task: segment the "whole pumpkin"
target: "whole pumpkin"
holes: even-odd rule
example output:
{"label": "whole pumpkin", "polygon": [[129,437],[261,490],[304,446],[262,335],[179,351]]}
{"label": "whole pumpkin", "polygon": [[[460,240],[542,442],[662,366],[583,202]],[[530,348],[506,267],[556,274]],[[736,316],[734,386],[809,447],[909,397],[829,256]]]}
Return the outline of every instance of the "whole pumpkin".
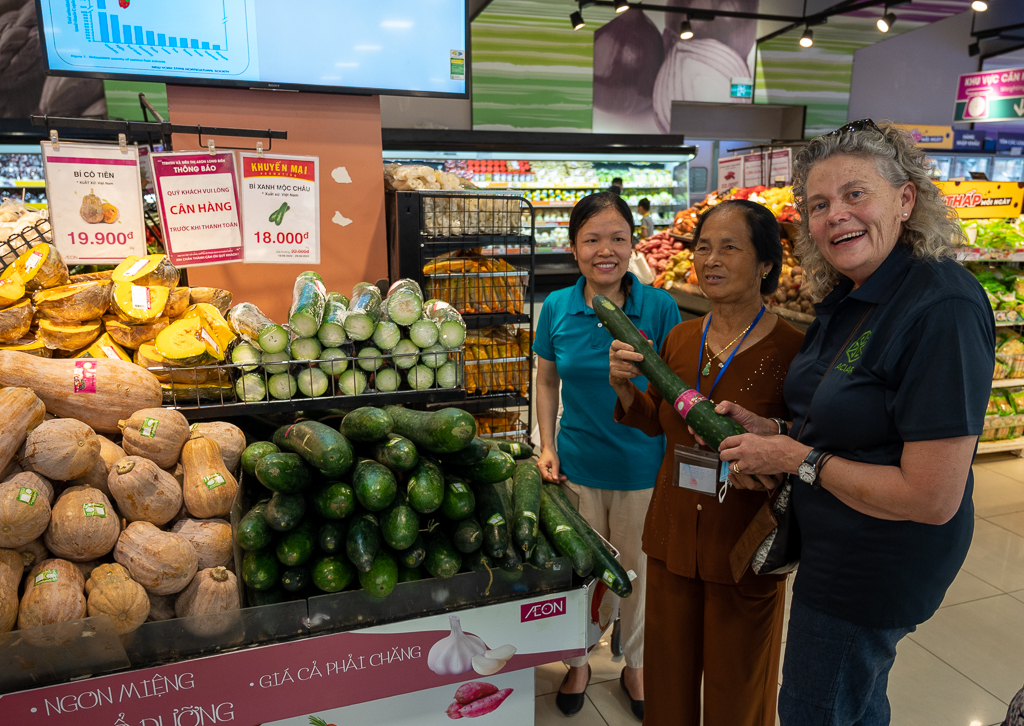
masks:
{"label": "whole pumpkin", "polygon": [[21,463],[24,469],[35,472],[52,480],[66,481],[80,477],[93,468],[100,459],[101,445],[95,431],[85,423],[74,419],[56,419],[40,423],[26,438]]}
{"label": "whole pumpkin", "polygon": [[122,446],[129,455],[144,457],[151,460],[158,466],[165,469],[174,466],[179,459],[182,449],[190,434],[188,421],[181,413],[173,409],[157,408],[147,408],[136,411],[128,419],[117,422],[123,434]]}
{"label": "whole pumpkin", "polygon": [[113,620],[115,630],[120,634],[132,632],[145,622],[150,612],[150,603],[145,589],[131,578],[127,570],[119,564],[105,564],[97,567],[91,574],[86,584],[87,604],[87,612],[90,617],[105,614]]}
{"label": "whole pumpkin", "polygon": [[189,541],[180,535],[162,531],[150,522],[138,521],[132,523],[121,533],[114,551],[114,559],[120,564],[127,568],[133,579],[145,587],[148,592],[159,595],[173,594],[184,589],[193,578],[198,568],[198,560],[195,550]]}
{"label": "whole pumpkin", "polygon": [[61,559],[50,559],[37,564],[29,573],[25,580],[25,591],[20,603],[18,617],[18,628],[23,629],[80,619],[86,615],[86,599],[84,593],[84,581],[81,574],[71,563]]}
{"label": "whole pumpkin", "polygon": [[50,520],[51,510],[50,503],[53,493],[48,483],[39,475],[31,473],[21,473],[0,484],[0,547],[11,548],[23,546],[36,539],[44,533]]}
{"label": "whole pumpkin", "polygon": [[44,534],[44,541],[48,549],[57,556],[75,562],[83,562],[101,557],[109,553],[117,542],[120,529],[119,520],[109,500],[101,491],[92,488],[74,486],[65,490],[56,501],[52,510],[50,522]]}
{"label": "whole pumpkin", "polygon": [[137,456],[128,456],[116,463],[109,475],[108,488],[117,503],[119,511],[129,522],[142,520],[162,525],[172,520],[182,506],[182,491],[176,480],[151,460]]}

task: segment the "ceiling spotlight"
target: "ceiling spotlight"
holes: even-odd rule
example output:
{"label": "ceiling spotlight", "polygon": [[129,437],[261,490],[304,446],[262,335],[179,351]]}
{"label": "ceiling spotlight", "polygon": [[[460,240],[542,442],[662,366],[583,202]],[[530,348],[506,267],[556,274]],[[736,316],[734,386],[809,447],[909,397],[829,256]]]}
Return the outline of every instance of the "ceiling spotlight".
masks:
{"label": "ceiling spotlight", "polygon": [[687,40],[693,38],[694,34],[691,24],[689,20],[683,20],[680,25],[680,39]]}
{"label": "ceiling spotlight", "polygon": [[809,48],[813,46],[813,34],[812,30],[808,27],[802,35],[799,41],[800,46],[804,48]]}
{"label": "ceiling spotlight", "polygon": [[876,21],[876,25],[879,31],[883,33],[887,33],[895,22],[896,18],[895,14],[891,12],[888,12]]}
{"label": "ceiling spotlight", "polygon": [[581,29],[585,26],[585,22],[582,15],[580,11],[574,11],[570,16],[570,20],[574,31],[577,31]]}
{"label": "ceiling spotlight", "polygon": [[974,11],[979,12],[985,12],[988,8],[988,3],[983,0],[972,0],[971,7]]}
{"label": "ceiling spotlight", "polygon": [[616,13],[622,13],[630,9],[630,6],[628,0],[614,0],[614,7]]}

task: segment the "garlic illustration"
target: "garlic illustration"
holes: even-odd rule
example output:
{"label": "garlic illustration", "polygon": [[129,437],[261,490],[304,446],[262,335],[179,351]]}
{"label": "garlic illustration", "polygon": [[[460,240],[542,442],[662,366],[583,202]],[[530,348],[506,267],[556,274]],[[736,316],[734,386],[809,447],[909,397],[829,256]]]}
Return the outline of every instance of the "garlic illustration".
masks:
{"label": "garlic illustration", "polygon": [[516,653],[516,648],[510,644],[506,644],[495,649],[488,650],[482,655],[477,655],[472,658],[472,665],[474,670],[479,674],[485,676],[493,675],[503,669],[508,660]]}
{"label": "garlic illustration", "polygon": [[451,628],[451,633],[433,645],[428,653],[427,662],[428,667],[435,673],[439,675],[458,675],[473,670],[473,660],[475,656],[483,656],[488,650],[486,644],[477,636],[470,634],[463,633],[459,616],[453,615],[449,617]]}

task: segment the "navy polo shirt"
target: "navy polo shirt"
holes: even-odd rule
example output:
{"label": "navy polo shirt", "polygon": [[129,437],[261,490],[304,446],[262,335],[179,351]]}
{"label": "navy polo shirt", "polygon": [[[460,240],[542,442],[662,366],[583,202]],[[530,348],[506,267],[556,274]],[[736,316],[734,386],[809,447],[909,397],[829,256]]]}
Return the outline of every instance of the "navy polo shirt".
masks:
{"label": "navy polo shirt", "polygon": [[[900,244],[863,285],[854,291],[852,282],[844,277],[816,309],[817,316],[789,370],[784,389],[786,402],[794,416],[793,435],[807,422],[799,441],[850,460],[899,467],[905,442],[980,435],[991,386],[995,331],[993,316],[979,283],[954,260],[924,261],[914,259],[908,248]],[[961,505],[951,520],[941,526],[902,521],[886,521],[855,511],[829,492],[795,481],[792,501],[802,538],[800,567],[794,585],[794,596],[810,607],[865,627],[900,628],[921,624],[935,612],[966,557],[973,534],[973,475],[969,472]],[[822,377],[869,306],[875,306],[824,381]]]}
{"label": "navy polo shirt", "polygon": [[[541,357],[555,363],[561,382],[563,410],[557,444],[561,470],[572,482],[595,488],[618,490],[638,490],[654,487],[666,446],[664,436],[650,437],[638,430],[616,424],[613,417],[617,396],[609,381],[609,353],[612,337],[599,321],[592,307],[586,305],[583,292],[586,279],[581,277],[575,286],[554,292],[545,300],[539,317],[533,349]],[[682,321],[678,306],[667,292],[640,283],[632,273],[627,272],[632,284],[623,310],[632,323],[653,342],[655,350],[659,350],[670,330]],[[646,390],[647,378],[639,377],[633,381],[640,390]]]}

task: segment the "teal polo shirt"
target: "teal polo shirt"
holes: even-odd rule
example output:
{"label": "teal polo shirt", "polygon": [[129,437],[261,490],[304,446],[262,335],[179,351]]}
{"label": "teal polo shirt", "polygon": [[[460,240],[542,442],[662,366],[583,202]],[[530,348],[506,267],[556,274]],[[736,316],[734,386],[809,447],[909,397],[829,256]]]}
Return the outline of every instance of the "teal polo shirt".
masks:
{"label": "teal polo shirt", "polygon": [[[538,321],[533,351],[546,360],[554,362],[561,380],[563,411],[557,445],[562,473],[575,483],[601,489],[639,490],[653,487],[664,455],[665,436],[650,437],[638,430],[615,423],[612,417],[617,397],[609,382],[609,353],[612,337],[599,321],[593,309],[585,304],[583,292],[586,278],[581,278],[575,286],[554,292],[544,302]],[[640,283],[632,273],[626,273],[633,283],[623,311],[659,350],[671,329],[681,322],[678,306],[667,292]],[[639,377],[633,380],[640,390],[647,390],[647,378]]]}

